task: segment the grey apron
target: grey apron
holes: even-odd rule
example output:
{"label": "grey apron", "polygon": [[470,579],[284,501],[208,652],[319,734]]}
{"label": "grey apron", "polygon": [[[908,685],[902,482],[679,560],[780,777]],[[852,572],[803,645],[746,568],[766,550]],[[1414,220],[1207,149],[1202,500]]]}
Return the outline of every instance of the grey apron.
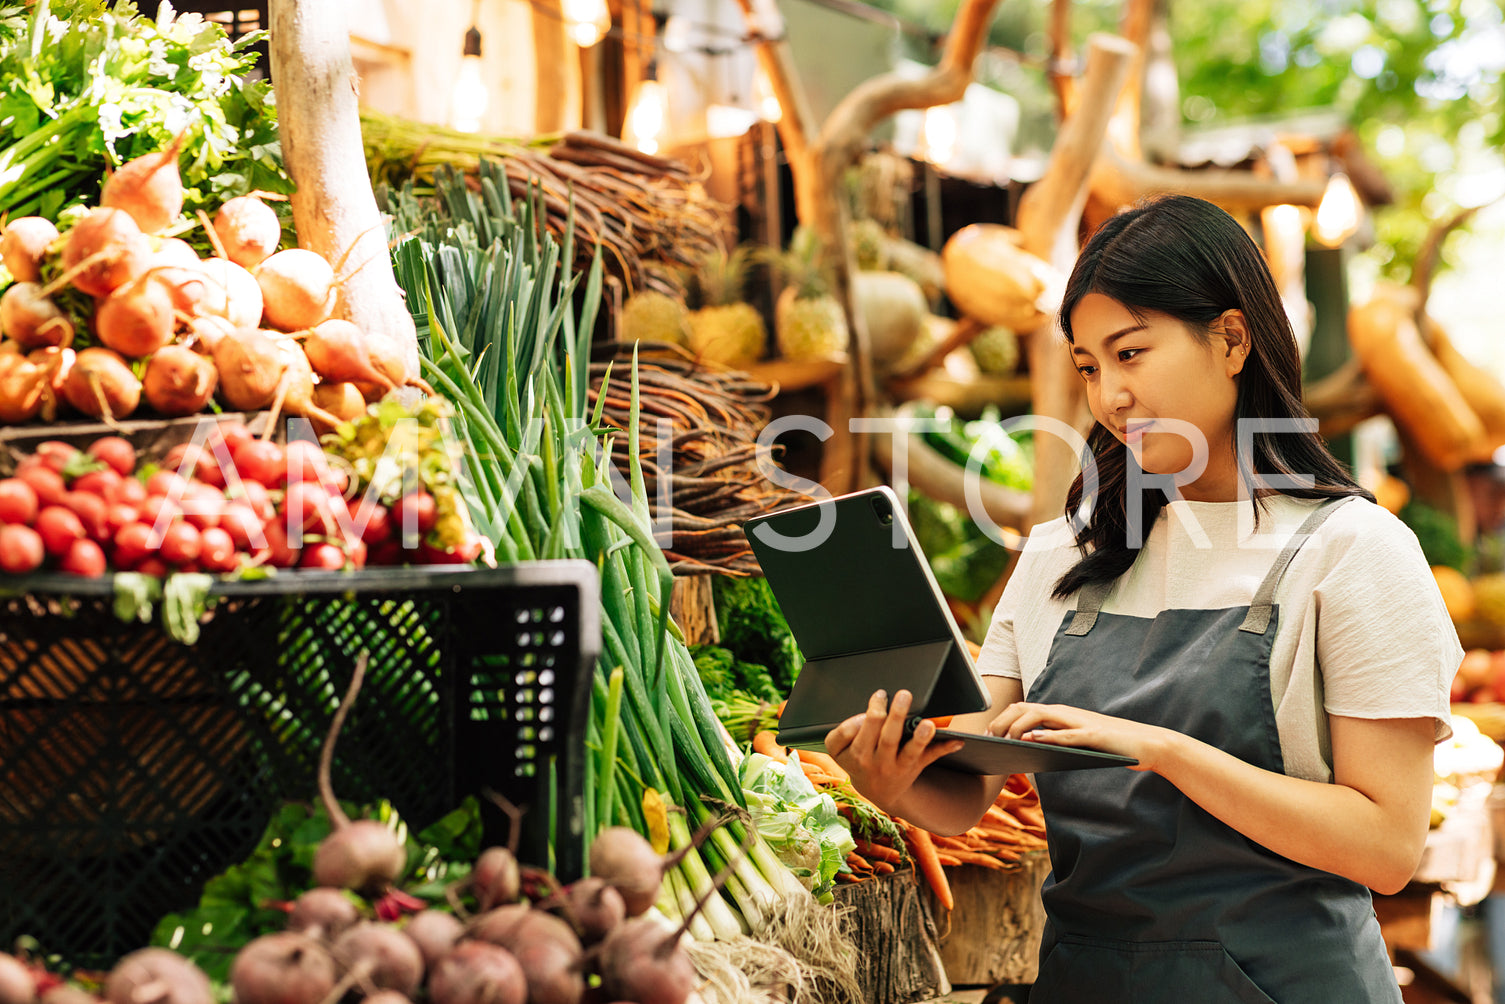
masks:
{"label": "grey apron", "polygon": [[[1052,870],[1042,893],[1047,919],[1032,1004],[1276,1002],[1283,1004],[1362,1004],[1402,1000],[1365,886],[1292,861],[1254,843],[1204,811],[1157,774],[1115,768],[1038,774],[1036,780],[1046,818]],[[1056,634],[1045,669],[1028,691],[1029,701],[1064,704],[1177,730],[1269,771],[1284,772],[1269,681],[1269,656],[1279,617],[1273,598],[1281,575],[1304,540],[1341,501],[1316,509],[1278,556],[1248,607],[1166,610],[1151,619],[1100,612],[1112,582],[1085,587]]]}

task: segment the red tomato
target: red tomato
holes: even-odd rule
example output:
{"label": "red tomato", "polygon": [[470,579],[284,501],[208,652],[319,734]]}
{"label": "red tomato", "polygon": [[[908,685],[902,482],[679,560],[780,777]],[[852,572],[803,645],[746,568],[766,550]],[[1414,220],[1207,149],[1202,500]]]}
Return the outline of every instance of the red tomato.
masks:
{"label": "red tomato", "polygon": [[194,482],[189,485],[182,502],[184,518],[200,530],[217,526],[228,503],[221,492],[207,484]]}
{"label": "red tomato", "polygon": [[328,543],[317,543],[304,548],[299,564],[301,568],[329,570],[339,570],[345,567],[347,560],[345,553],[336,545]]}
{"label": "red tomato", "polygon": [[43,463],[57,473],[61,473],[70,461],[80,452],[77,447],[63,441],[46,441],[38,445],[35,452],[37,457],[41,459]]}
{"label": "red tomato", "polygon": [[125,569],[135,569],[145,559],[154,554],[160,541],[154,536],[151,525],[141,522],[133,522],[122,527],[115,534],[112,556],[115,566]]}
{"label": "red tomato", "polygon": [[74,479],[71,486],[72,491],[82,491],[97,495],[102,498],[108,499],[111,492],[123,479],[121,475],[112,468],[106,468],[86,473]]}
{"label": "red tomato", "polygon": [[220,573],[233,571],[238,563],[237,548],[229,533],[223,527],[210,527],[202,531],[199,562],[205,572]]}
{"label": "red tomato", "polygon": [[95,541],[87,539],[79,539],[74,541],[59,563],[60,570],[66,573],[87,577],[100,577],[106,572],[107,563],[103,549]]}
{"label": "red tomato", "polygon": [[6,524],[0,527],[0,569],[11,574],[26,574],[39,568],[45,558],[45,548],[41,536],[31,527],[19,524]]}
{"label": "red tomato", "polygon": [[61,504],[67,489],[62,476],[45,464],[34,464],[18,472],[18,478],[23,481],[32,488],[40,505]]}
{"label": "red tomato", "polygon": [[266,541],[262,531],[265,519],[256,513],[247,502],[241,501],[228,502],[220,519],[220,527],[225,530],[237,549],[249,552],[256,548],[266,547]]}
{"label": "red tomato", "polygon": [[353,513],[356,529],[360,531],[362,540],[369,545],[376,546],[390,539],[393,532],[393,523],[388,508],[376,503],[363,513],[361,506],[357,505]]}
{"label": "red tomato", "polygon": [[183,520],[175,520],[165,529],[159,549],[159,553],[163,560],[172,565],[180,566],[198,559],[202,547],[200,531],[190,523]]}
{"label": "red tomato", "polygon": [[122,476],[130,475],[135,469],[137,458],[135,447],[125,438],[117,436],[106,436],[95,440],[87,449],[89,456],[106,464],[117,473]]}
{"label": "red tomato", "polygon": [[54,557],[61,557],[67,554],[74,542],[85,537],[85,528],[78,515],[66,506],[47,506],[38,513],[35,523],[35,528],[42,539],[46,553]]}
{"label": "red tomato", "polygon": [[176,503],[180,504],[189,484],[189,480],[176,470],[165,468],[153,473],[146,483],[146,490],[149,496],[164,496]]}
{"label": "red tomato", "polygon": [[138,507],[144,502],[148,494],[144,483],[135,477],[123,477],[111,490],[105,498],[113,504],[122,504]]}
{"label": "red tomato", "polygon": [[[281,487],[285,480],[287,471],[285,453],[282,447],[275,443],[261,440],[251,440],[234,451],[232,457],[235,469],[240,479],[255,481],[269,488]],[[233,485],[233,478],[226,482]]]}
{"label": "red tomato", "polygon": [[102,497],[86,492],[72,491],[67,493],[63,504],[77,514],[88,536],[101,543],[109,539],[110,534],[108,514],[109,505]]}
{"label": "red tomato", "polygon": [[39,509],[39,501],[37,492],[27,481],[16,477],[0,480],[0,522],[29,525],[36,519]]}

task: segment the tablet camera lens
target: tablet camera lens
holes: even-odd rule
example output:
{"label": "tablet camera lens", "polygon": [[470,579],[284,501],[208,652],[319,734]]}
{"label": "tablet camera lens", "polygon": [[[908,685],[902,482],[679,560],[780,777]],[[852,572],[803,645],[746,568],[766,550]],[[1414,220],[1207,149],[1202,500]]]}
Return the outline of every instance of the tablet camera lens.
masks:
{"label": "tablet camera lens", "polygon": [[891,507],[886,499],[879,497],[872,498],[872,505],[879,522],[886,526],[892,524],[893,514]]}

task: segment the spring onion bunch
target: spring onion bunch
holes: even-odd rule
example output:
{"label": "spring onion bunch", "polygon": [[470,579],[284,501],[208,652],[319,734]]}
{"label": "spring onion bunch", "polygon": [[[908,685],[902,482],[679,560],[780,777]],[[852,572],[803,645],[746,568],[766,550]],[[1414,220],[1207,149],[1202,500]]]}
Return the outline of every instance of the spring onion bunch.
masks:
{"label": "spring onion bunch", "polygon": [[[436,174],[437,206],[418,202],[411,190],[377,192],[402,239],[395,250],[396,272],[418,326],[425,377],[456,406],[456,430],[466,462],[463,483],[478,530],[490,537],[500,561],[585,558],[600,572],[603,652],[594,676],[587,769],[585,842],[608,825],[630,825],[663,850],[685,849],[697,827],[729,810],[733,818],[670,871],[659,906],[670,916],[684,916],[723,863],[738,863],[731,879],[691,928],[699,937],[725,939],[759,929],[783,897],[809,895],[754,830],[750,853],[741,854],[746,802],[732,758],[739,755],[712,710],[688,650],[668,614],[673,575],[651,532],[637,441],[637,372],[628,373],[635,408],[623,444],[587,410],[588,353],[604,276],[600,255],[582,278],[561,265],[575,260],[572,229],[557,243],[543,227],[537,202],[512,198],[499,165],[482,163],[478,194],[451,170]],[[610,458],[615,449],[627,449],[630,478],[617,474]]]}

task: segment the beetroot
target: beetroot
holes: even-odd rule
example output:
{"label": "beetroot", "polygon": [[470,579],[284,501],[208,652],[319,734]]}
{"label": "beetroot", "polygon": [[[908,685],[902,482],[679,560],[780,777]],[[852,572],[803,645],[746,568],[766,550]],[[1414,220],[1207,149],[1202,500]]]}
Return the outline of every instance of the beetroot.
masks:
{"label": "beetroot", "polygon": [[[312,870],[315,884],[370,892],[382,890],[398,878],[406,866],[406,849],[393,831],[382,823],[372,820],[350,820],[334,796],[330,777],[336,739],[362,684],[369,656],[363,650],[356,662],[348,690],[333,718],[321,755],[318,773],[319,795],[335,830],[317,847]],[[264,531],[274,552],[280,543],[274,539],[281,525],[274,519],[266,524]],[[280,545],[286,548],[288,542],[284,533]],[[289,557],[294,563],[298,559],[294,551]],[[274,553],[271,560],[275,562],[280,556]]]}
{"label": "beetroot", "polygon": [[222,204],[213,221],[213,228],[228,259],[245,268],[253,268],[275,251],[281,238],[281,225],[275,211],[254,194],[234,197]]}
{"label": "beetroot", "polygon": [[192,962],[172,951],[161,948],[145,948],[132,953],[121,959],[111,971],[104,987],[106,999],[112,1004],[214,1004],[208,977]]}
{"label": "beetroot", "polygon": [[665,868],[665,858],[657,853],[644,837],[631,828],[616,826],[603,829],[591,843],[588,853],[589,873],[603,879],[617,888],[621,893],[628,917],[635,917],[644,913],[657,899]]}
{"label": "beetroot", "polygon": [[569,925],[558,917],[525,903],[517,903],[492,910],[473,919],[467,930],[468,937],[498,945],[511,952],[522,968],[528,985],[530,1004],[577,1004],[584,992],[582,949],[578,938]]}
{"label": "beetroot", "polygon": [[569,913],[576,925],[582,940],[589,943],[601,940],[609,932],[626,919],[626,905],[619,891],[604,879],[597,876],[588,876],[573,883],[566,889],[566,901]]}
{"label": "beetroot", "polygon": [[129,281],[143,274],[149,266],[152,253],[149,242],[131,216],[119,209],[102,206],[91,211],[68,232],[61,259],[65,272],[75,287],[92,297],[103,298]]}
{"label": "beetroot", "polygon": [[40,216],[17,217],[6,223],[0,237],[0,258],[14,279],[19,282],[37,282],[40,276],[39,263],[49,246],[59,235],[53,223]]}
{"label": "beetroot", "polygon": [[428,981],[429,996],[433,1004],[526,1004],[528,989],[521,966],[510,952],[498,946],[482,941],[464,941],[439,961]]}
{"label": "beetroot", "polygon": [[418,947],[424,959],[425,967],[431,970],[440,959],[454,948],[463,933],[464,927],[461,921],[452,914],[431,908],[422,910],[409,918],[402,930]]}
{"label": "beetroot", "polygon": [[396,928],[375,922],[363,921],[348,929],[334,941],[331,950],[336,959],[347,967],[347,979],[381,989],[395,990],[410,998],[416,993],[424,974],[424,959],[416,943]]}
{"label": "beetroot", "polygon": [[231,968],[230,977],[237,1004],[320,1004],[334,989],[337,978],[337,966],[329,951],[314,939],[296,932],[280,932],[256,938],[239,951]]}
{"label": "beetroot", "polygon": [[700,983],[700,979],[690,959],[679,945],[680,929],[665,931],[664,922],[651,916],[629,918],[614,929],[603,942],[600,969],[603,989],[618,998],[644,1004],[685,1004]]}
{"label": "beetroot", "polygon": [[488,848],[479,855],[471,875],[472,888],[483,911],[517,901],[521,891],[519,866],[514,853],[509,848],[497,846]]}
{"label": "beetroot", "polygon": [[180,417],[198,413],[205,409],[218,384],[218,372],[210,359],[180,344],[164,346],[151,356],[142,378],[142,392],[149,406],[159,414],[168,417]]}
{"label": "beetroot", "polygon": [[130,214],[142,231],[151,232],[165,228],[181,214],[183,203],[183,188],[178,166],[178,155],[187,134],[184,130],[176,136],[168,148],[136,157],[113,172],[102,186],[99,205],[121,209]]}

